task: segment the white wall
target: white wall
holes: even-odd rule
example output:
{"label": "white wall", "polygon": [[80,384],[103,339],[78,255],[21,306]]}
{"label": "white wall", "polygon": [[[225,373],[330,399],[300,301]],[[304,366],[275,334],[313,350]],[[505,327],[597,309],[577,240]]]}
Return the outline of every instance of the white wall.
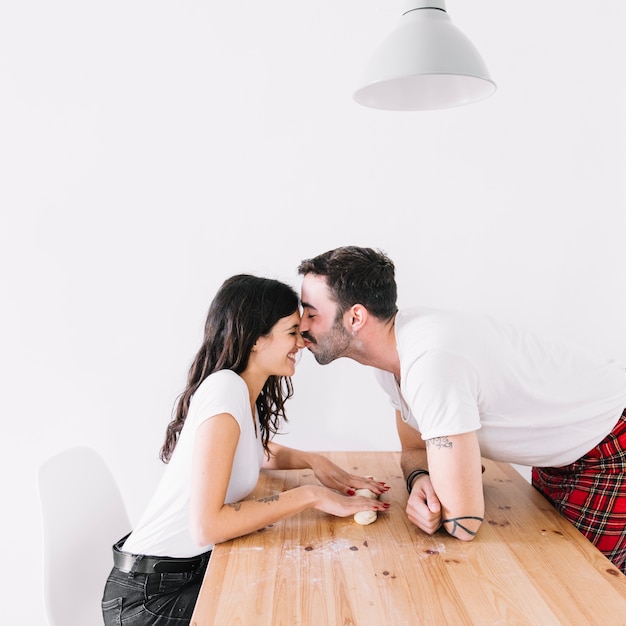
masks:
{"label": "white wall", "polygon": [[[42,600],[26,588],[40,576],[40,524],[35,480],[38,464],[54,452],[79,443],[94,446],[105,456],[119,480],[133,520],[139,515],[160,473],[157,455],[166,422],[198,343],[208,302],[223,278],[242,270],[280,278],[298,286],[295,268],[300,260],[341,244],[383,247],[397,263],[401,305],[418,303],[480,310],[572,337],[609,355],[626,360],[624,262],[625,205],[626,5],[620,2],[448,0],[449,15],[480,49],[500,89],[492,99],[460,109],[421,113],[387,113],[362,108],[351,101],[351,90],[368,55],[396,21],[400,4],[372,0],[233,2],[134,0],[100,2],[24,0],[0,5],[0,317],[3,444],[2,465],[4,546],[2,569],[14,601],[3,603],[5,623],[44,624]],[[314,448],[395,449],[392,416],[366,369],[341,361],[321,369],[306,353],[297,372],[286,443]]]}

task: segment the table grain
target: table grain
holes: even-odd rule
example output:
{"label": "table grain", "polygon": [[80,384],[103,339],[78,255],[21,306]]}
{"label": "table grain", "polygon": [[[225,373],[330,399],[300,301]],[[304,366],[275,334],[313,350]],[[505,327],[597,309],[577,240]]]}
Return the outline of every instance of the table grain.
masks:
{"label": "table grain", "polygon": [[[462,542],[441,531],[430,537],[408,522],[404,510],[408,496],[399,463],[400,452],[328,452],[324,454],[351,473],[374,476],[392,486],[382,499],[392,504],[372,525],[360,526],[350,518],[338,518],[310,509],[255,533],[215,546],[191,622],[192,626],[297,626],[532,625],[626,625],[626,577],[568,522],[510,465],[484,460],[485,521],[473,542]],[[312,470],[264,471],[251,498],[265,497],[315,480]]]}

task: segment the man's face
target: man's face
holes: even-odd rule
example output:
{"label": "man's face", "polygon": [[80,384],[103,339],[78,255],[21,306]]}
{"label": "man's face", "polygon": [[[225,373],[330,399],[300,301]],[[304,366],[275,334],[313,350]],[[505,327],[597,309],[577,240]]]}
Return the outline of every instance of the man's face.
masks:
{"label": "man's face", "polygon": [[322,365],[327,364],[345,355],[352,338],[350,332],[344,327],[342,316],[337,319],[338,311],[337,303],[331,299],[329,290],[325,278],[314,274],[306,274],[303,279],[301,291],[301,297],[303,312],[300,327],[300,331],[305,341],[305,345],[313,354],[317,362]]}

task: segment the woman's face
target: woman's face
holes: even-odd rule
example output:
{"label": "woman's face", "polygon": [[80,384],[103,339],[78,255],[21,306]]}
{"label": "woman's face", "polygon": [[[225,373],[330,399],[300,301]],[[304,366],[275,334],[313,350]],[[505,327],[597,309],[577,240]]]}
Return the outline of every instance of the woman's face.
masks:
{"label": "woman's face", "polygon": [[268,376],[272,375],[289,377],[294,374],[298,351],[304,347],[304,341],[300,333],[300,315],[297,310],[292,315],[280,319],[272,328],[269,334],[258,339],[254,350],[255,366],[259,368]]}

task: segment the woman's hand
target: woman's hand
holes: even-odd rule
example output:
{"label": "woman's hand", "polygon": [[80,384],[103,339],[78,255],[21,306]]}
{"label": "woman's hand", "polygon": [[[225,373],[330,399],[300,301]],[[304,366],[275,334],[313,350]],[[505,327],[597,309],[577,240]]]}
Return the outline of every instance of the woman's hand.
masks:
{"label": "woman's hand", "polygon": [[361,511],[374,511],[379,512],[387,510],[390,504],[379,500],[360,496],[345,496],[331,489],[315,485],[308,485],[314,490],[315,496],[314,508],[323,512],[340,517],[347,517],[355,514]]}
{"label": "woman's hand", "polygon": [[383,483],[375,480],[371,477],[362,477],[351,474],[345,471],[328,459],[322,455],[314,454],[309,461],[311,467],[317,480],[325,486],[329,488],[350,496],[354,495],[356,489],[368,489],[380,496],[390,488]]}

